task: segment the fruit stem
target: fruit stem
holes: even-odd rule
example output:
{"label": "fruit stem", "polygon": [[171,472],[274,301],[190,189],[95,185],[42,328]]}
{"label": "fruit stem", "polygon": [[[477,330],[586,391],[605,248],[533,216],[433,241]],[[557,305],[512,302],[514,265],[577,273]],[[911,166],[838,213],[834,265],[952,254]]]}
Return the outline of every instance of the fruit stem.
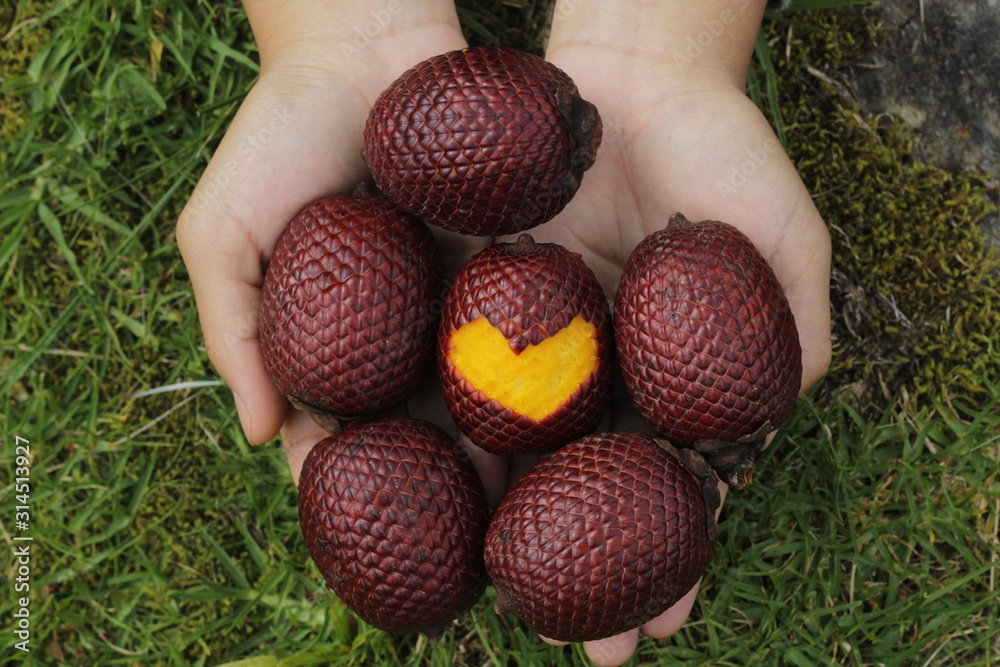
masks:
{"label": "fruit stem", "polygon": [[656,439],[657,444],[680,463],[683,468],[697,480],[701,488],[703,501],[706,507],[707,521],[706,529],[710,539],[715,540],[718,533],[718,525],[716,517],[716,513],[721,504],[721,494],[718,487],[719,476],[700,453],[695,450],[675,447],[665,440]]}
{"label": "fruit stem", "polygon": [[735,441],[728,441],[716,439],[696,441],[693,446],[726,483],[738,489],[744,488],[752,482],[754,470],[760,462],[767,437],[774,429],[769,420],[754,433],[742,437]]}
{"label": "fruit stem", "polygon": [[497,589],[497,598],[494,605],[494,610],[496,614],[501,615],[509,613],[514,613],[515,610],[511,596],[505,591]]}
{"label": "fruit stem", "polygon": [[603,136],[602,121],[596,106],[580,97],[575,88],[559,87],[555,94],[557,106],[565,122],[573,143],[570,156],[570,177],[578,187],[583,173],[594,164]]}
{"label": "fruit stem", "polygon": [[675,212],[668,220],[668,226],[689,226],[692,224],[683,214],[679,212]]}
{"label": "fruit stem", "polygon": [[448,629],[450,625],[448,622],[423,630],[423,634],[430,640],[435,642],[441,639],[447,629]]}
{"label": "fruit stem", "polygon": [[356,184],[352,190],[351,196],[359,198],[366,197],[375,197],[378,193],[377,188],[372,184],[362,181]]}

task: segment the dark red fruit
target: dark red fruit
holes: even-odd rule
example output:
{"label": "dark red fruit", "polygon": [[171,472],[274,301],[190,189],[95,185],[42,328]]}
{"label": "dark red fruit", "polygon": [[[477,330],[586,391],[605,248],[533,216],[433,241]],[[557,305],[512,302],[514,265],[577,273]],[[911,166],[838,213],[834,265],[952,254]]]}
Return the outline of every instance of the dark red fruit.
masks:
{"label": "dark red fruit", "polygon": [[430,232],[423,224],[379,196],[332,196],[312,202],[291,221],[271,257],[262,291],[260,310],[260,341],[266,367],[278,389],[292,401],[344,420],[382,413],[411,397],[432,360],[435,317],[434,303],[442,291],[442,267]]}
{"label": "dark red fruit", "polygon": [[561,69],[535,56],[508,48],[480,47],[449,52],[426,60],[406,72],[376,99],[364,131],[364,156],[380,189],[401,207],[427,222],[469,234],[492,235],[515,233],[551,219],[567,204],[579,187],[583,173],[593,164],[601,138],[601,120],[594,106],[580,98],[576,85]]}
{"label": "dark red fruit", "polygon": [[550,451],[593,430],[598,425],[610,401],[613,373],[613,341],[609,307],[596,277],[579,256],[556,244],[538,244],[526,233],[515,243],[494,245],[471,258],[461,270],[447,296],[438,335],[438,369],[447,405],[456,423],[472,442],[491,452],[501,454]]}
{"label": "dark red fruit", "polygon": [[583,437],[548,456],[526,473],[505,496],[491,521],[486,539],[486,568],[498,593],[496,612],[513,612],[542,636],[569,642],[589,641],[612,636],[638,626],[660,615],[691,589],[706,570],[714,553],[717,529],[714,514],[720,502],[715,474],[694,451],[678,451],[643,434],[618,432]]}
{"label": "dark red fruit", "polygon": [[775,274],[747,237],[733,226],[715,220],[692,224],[679,214],[672,217],[666,228],[647,237],[630,253],[615,300],[616,345],[625,384],[640,412],[654,429],[676,445],[697,448],[730,484],[741,487],[749,483],[766,435],[786,422],[793,409],[802,379],[801,349],[792,312]]}
{"label": "dark red fruit", "polygon": [[392,633],[423,633],[439,637],[449,622],[475,605],[487,583],[481,552],[488,519],[485,495],[474,467],[444,430],[416,419],[387,418],[353,427],[322,440],[307,454],[299,484],[299,518],[308,551],[331,589],[343,602],[369,624]]}

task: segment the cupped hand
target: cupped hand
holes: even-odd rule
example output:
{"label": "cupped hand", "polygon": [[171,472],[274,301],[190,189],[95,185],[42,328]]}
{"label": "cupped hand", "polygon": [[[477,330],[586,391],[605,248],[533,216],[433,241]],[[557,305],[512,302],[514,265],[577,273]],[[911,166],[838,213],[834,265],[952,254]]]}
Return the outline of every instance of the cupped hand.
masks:
{"label": "cupped hand", "polygon": [[[344,28],[345,36],[341,42],[327,35],[290,41],[275,33],[274,17],[250,18],[254,30],[266,34],[267,46],[258,35],[262,62],[261,75],[242,104],[178,221],[178,242],[193,285],[209,358],[232,392],[245,435],[252,444],[265,443],[280,432],[293,477],[297,481],[305,454],[325,434],[306,413],[294,410],[274,386],[266,372],[258,340],[258,307],[266,265],[280,236],[290,219],[305,205],[322,196],[348,193],[369,175],[361,156],[363,127],[374,100],[403,71],[426,57],[465,46],[453,6],[442,20],[432,21],[419,10],[409,16],[407,6],[401,4],[379,29],[374,37]],[[456,254],[468,254],[474,245],[450,238],[442,238]],[[303,32],[293,16],[287,29]]]}
{"label": "cupped hand", "polygon": [[[664,227],[670,215],[679,211],[692,221],[711,219],[730,222],[746,234],[774,269],[793,310],[803,351],[803,391],[817,381],[830,365],[829,284],[831,249],[828,231],[811,198],[768,123],[742,89],[743,78],[705,68],[676,68],[673,63],[594,43],[572,43],[550,45],[547,57],[574,77],[583,97],[597,105],[604,123],[604,139],[595,164],[585,175],[579,193],[558,217],[531,232],[537,241],[557,242],[579,253],[596,274],[611,299],[628,255],[644,236]],[[585,643],[586,652],[599,667],[622,665],[636,649],[640,631],[656,639],[675,633],[688,617],[697,596],[697,587],[663,615],[637,629],[609,639]],[[611,430],[644,428],[625,400],[611,415]]]}

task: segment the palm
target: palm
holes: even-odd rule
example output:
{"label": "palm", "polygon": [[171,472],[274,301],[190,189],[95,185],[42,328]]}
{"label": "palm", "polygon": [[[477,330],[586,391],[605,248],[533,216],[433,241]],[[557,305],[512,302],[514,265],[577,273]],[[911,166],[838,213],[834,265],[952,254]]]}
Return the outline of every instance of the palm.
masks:
{"label": "palm", "polygon": [[[593,168],[585,174],[581,191],[558,218],[536,232],[537,237],[565,243],[582,253],[610,294],[629,252],[645,235],[663,227],[671,214],[680,211],[693,220],[711,218],[726,220],[740,227],[770,259],[782,248],[782,233],[808,197],[766,122],[748,98],[731,85],[684,89],[644,78],[635,81],[603,75],[600,67],[578,59],[564,63],[586,95],[598,106],[605,124],[604,140]],[[615,58],[589,50],[586,59],[605,60]],[[560,54],[550,54],[558,63]]]}

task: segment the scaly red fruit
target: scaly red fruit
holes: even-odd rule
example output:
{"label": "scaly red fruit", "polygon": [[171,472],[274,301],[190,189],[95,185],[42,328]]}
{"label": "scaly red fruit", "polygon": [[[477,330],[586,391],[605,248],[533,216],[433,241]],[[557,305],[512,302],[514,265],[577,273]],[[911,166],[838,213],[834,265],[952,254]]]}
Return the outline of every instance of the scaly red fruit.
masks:
{"label": "scaly red fruit", "polygon": [[263,286],[260,307],[260,341],[266,368],[279,390],[292,401],[310,408],[316,416],[326,413],[345,420],[382,414],[411,396],[433,360],[433,339],[436,321],[434,303],[443,291],[441,263],[430,232],[426,226],[382,197],[362,196],[333,196],[317,200],[294,216],[271,257]]}
{"label": "scaly red fruit", "polygon": [[481,552],[489,515],[481,482],[468,458],[442,429],[417,419],[387,418],[352,427],[318,442],[305,459],[299,484],[299,517],[307,549],[327,583],[341,601],[371,625],[392,633],[425,633],[434,638],[441,634],[449,622],[475,605],[487,583]]}
{"label": "scaly red fruit", "polygon": [[630,254],[616,295],[614,316],[618,357],[626,386],[641,414],[654,429],[676,445],[697,448],[729,484],[739,487],[749,484],[767,434],[782,425],[791,415],[802,380],[801,350],[795,322],[786,297],[774,273],[748,238],[733,226],[716,220],[692,224],[679,214],[672,217],[666,228],[648,236]]}
{"label": "scaly red fruit", "polygon": [[679,451],[639,433],[612,432],[584,437],[552,453],[528,471],[505,496],[490,523],[486,538],[485,556],[488,574],[498,593],[496,613],[513,612],[530,627],[545,637],[570,642],[590,641],[612,636],[636,627],[660,615],[693,587],[713,559],[717,529],[714,513],[720,502],[717,476],[693,450]]}
{"label": "scaly red fruit", "polygon": [[447,405],[455,421],[473,443],[495,454],[550,451],[595,429],[610,402],[613,373],[613,340],[609,307],[595,275],[579,256],[556,244],[537,244],[525,233],[515,243],[498,244],[473,256],[460,271],[446,298],[438,334],[438,371]]}
{"label": "scaly red fruit", "polygon": [[379,188],[400,206],[425,221],[448,229],[476,235],[500,235],[524,230],[553,218],[577,192],[584,171],[593,164],[601,139],[601,120],[595,107],[581,98],[572,79],[557,67],[533,55],[509,48],[479,47],[448,52],[423,61],[405,73],[379,96],[370,112],[364,132],[364,157]]}

